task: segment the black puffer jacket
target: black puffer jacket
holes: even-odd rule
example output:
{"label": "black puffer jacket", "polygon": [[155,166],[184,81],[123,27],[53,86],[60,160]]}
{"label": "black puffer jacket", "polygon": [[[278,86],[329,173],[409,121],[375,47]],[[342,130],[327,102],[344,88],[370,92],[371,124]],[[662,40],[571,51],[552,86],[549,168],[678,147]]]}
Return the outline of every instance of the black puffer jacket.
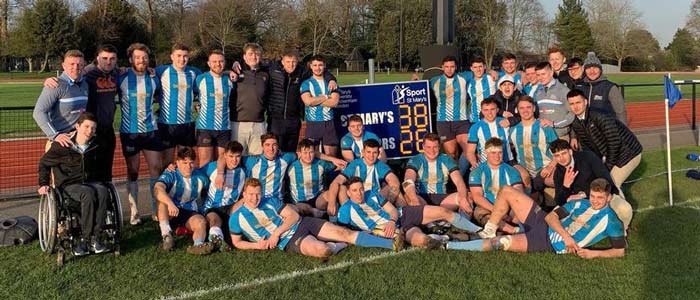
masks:
{"label": "black puffer jacket", "polygon": [[[75,146],[67,147],[63,147],[57,142],[53,142],[50,148],[42,157],[39,162],[39,186],[46,186],[50,184],[51,171],[53,168],[54,180],[55,186],[59,188],[69,185],[96,181],[97,176],[100,174],[97,169],[99,165],[97,162],[98,157],[97,144],[93,138],[89,143],[85,152],[80,153]],[[75,137],[72,139],[75,144]]]}
{"label": "black puffer jacket", "polygon": [[[300,96],[300,87],[301,83],[312,75],[309,69],[305,67],[305,64],[300,63],[292,73],[287,73],[279,60],[269,63],[268,70],[270,77],[268,107],[268,120],[289,119],[299,119],[303,116],[304,106]],[[329,81],[336,81],[336,78],[327,70],[324,74],[324,78]]]}
{"label": "black puffer jacket", "polygon": [[571,126],[578,140],[580,147],[586,150],[590,150],[602,159],[603,157],[606,165],[610,170],[614,166],[621,167],[625,165],[636,156],[642,152],[642,146],[634,134],[621,122],[612,116],[608,116],[600,112],[589,108],[583,121],[576,117]]}

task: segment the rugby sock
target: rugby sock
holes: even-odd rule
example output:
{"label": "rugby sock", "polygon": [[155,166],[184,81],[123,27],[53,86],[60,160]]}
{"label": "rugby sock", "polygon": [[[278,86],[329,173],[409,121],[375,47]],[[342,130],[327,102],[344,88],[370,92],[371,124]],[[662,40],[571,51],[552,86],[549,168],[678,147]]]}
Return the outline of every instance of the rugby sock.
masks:
{"label": "rugby sock", "polygon": [[138,216],[138,205],[137,207],[138,199],[138,182],[134,181],[129,181],[127,186],[128,194],[128,201],[130,205],[131,217],[134,218]]}
{"label": "rugby sock", "polygon": [[463,177],[466,174],[469,169],[470,165],[470,164],[465,155],[460,155],[459,160],[459,165],[460,173]]}
{"label": "rugby sock", "polygon": [[222,240],[224,239],[223,233],[220,227],[216,226],[212,226],[209,230],[209,238],[211,241],[212,237],[217,236]]}
{"label": "rugby sock", "polygon": [[476,232],[482,229],[480,226],[478,226],[470,221],[469,222],[469,218],[460,213],[454,213],[454,220],[450,223],[454,226],[460,229],[470,232]]}
{"label": "rugby sock", "polygon": [[339,242],[326,242],[327,246],[331,249],[331,251],[333,254],[334,255],[338,253],[347,247],[348,247],[348,244],[347,243]]}
{"label": "rugby sock", "polygon": [[154,191],[154,187],[157,181],[157,178],[150,178],[149,183],[150,192],[151,196],[151,213],[152,215],[156,215],[157,213],[157,206]]}
{"label": "rugby sock", "polygon": [[196,239],[193,241],[193,245],[196,246],[200,245],[204,243],[204,239],[200,238],[201,239]]}
{"label": "rugby sock", "polygon": [[172,230],[169,224],[169,221],[160,221],[159,224],[160,229],[162,237],[163,236],[170,235]]}
{"label": "rugby sock", "polygon": [[358,234],[356,239],[354,243],[357,246],[363,247],[378,248],[393,249],[393,239],[382,238],[362,231],[357,233]]}
{"label": "rugby sock", "polygon": [[446,244],[446,249],[460,250],[475,251],[484,251],[483,248],[483,240],[474,240],[470,241],[466,241],[462,242],[456,241],[451,241]]}

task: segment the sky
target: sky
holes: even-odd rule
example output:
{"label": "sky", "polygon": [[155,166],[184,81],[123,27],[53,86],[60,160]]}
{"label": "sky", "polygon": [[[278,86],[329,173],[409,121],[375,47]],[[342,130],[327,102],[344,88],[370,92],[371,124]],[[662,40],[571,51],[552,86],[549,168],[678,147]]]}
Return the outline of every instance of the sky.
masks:
{"label": "sky", "polygon": [[[646,25],[646,29],[653,34],[658,41],[661,48],[666,47],[672,39],[677,29],[685,25],[686,19],[692,0],[632,0],[634,7],[642,13],[642,20]],[[540,0],[551,18],[554,18],[558,5],[563,1],[551,0]]]}

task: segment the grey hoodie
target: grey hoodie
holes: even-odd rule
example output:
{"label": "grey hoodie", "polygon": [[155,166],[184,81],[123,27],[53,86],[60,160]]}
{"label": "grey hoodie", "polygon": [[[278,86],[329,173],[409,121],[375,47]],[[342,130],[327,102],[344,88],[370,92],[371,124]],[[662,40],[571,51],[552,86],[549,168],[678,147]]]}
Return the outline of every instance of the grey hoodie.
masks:
{"label": "grey hoodie", "polygon": [[569,130],[568,126],[573,122],[575,115],[571,112],[566,95],[570,91],[567,86],[556,79],[552,79],[550,83],[545,86],[540,87],[536,93],[537,104],[539,111],[539,118],[553,121],[555,130],[558,136],[562,137],[568,134]]}

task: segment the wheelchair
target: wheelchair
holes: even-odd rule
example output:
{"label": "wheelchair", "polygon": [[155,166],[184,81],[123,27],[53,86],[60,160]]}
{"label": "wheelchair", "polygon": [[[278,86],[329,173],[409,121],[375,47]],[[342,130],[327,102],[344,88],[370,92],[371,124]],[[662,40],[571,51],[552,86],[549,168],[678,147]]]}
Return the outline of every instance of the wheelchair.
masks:
{"label": "wheelchair", "polygon": [[[71,199],[58,189],[51,187],[46,195],[41,195],[38,216],[38,229],[40,246],[42,251],[48,254],[57,253],[57,266],[63,266],[67,256],[73,254],[73,248],[77,246],[80,240],[81,231],[80,226],[80,206],[79,202]],[[120,256],[119,240],[122,232],[123,224],[122,206],[116,187],[111,183],[105,183],[110,193],[110,198],[107,208],[105,224],[99,237],[115,256]]]}

